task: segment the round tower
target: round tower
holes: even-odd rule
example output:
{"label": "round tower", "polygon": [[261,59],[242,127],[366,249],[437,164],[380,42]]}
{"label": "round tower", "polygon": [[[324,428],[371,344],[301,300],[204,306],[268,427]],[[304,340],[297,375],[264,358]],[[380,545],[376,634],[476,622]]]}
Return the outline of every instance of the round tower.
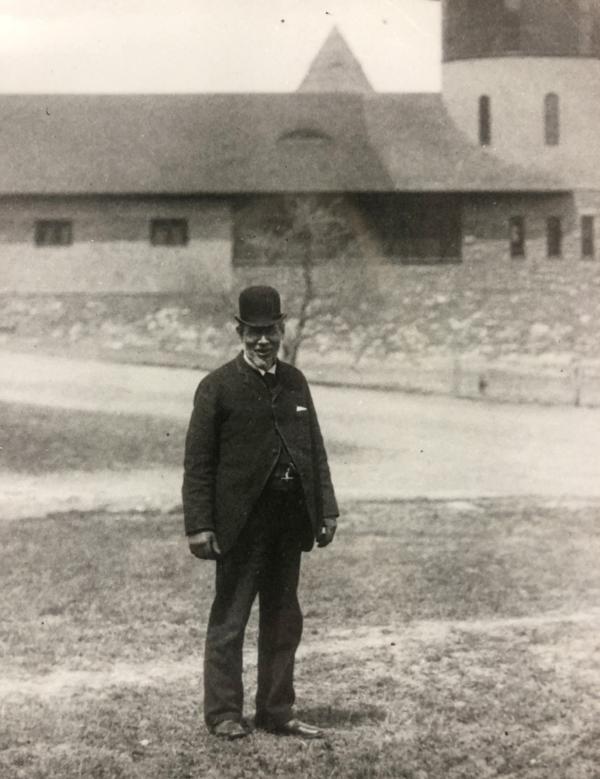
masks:
{"label": "round tower", "polygon": [[540,166],[564,178],[569,187],[597,187],[600,180],[600,0],[443,0],[443,96],[448,110],[455,122],[471,139],[507,160]]}

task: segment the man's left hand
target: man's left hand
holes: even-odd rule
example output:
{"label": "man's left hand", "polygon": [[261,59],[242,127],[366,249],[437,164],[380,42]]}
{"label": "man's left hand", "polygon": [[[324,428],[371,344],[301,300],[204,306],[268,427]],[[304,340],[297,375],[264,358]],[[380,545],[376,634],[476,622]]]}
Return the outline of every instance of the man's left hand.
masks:
{"label": "man's left hand", "polygon": [[328,545],[332,542],[336,532],[337,526],[337,521],[333,518],[324,518],[322,527],[318,536],[317,541],[318,547],[324,547]]}
{"label": "man's left hand", "polygon": [[188,542],[191,553],[196,557],[200,559],[204,559],[213,560],[218,559],[221,553],[216,538],[214,531],[202,531],[188,536]]}

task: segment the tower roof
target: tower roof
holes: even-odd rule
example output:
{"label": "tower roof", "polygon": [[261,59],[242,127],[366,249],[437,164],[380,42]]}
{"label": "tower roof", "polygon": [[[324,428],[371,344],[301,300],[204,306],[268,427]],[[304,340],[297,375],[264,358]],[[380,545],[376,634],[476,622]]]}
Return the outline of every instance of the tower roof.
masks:
{"label": "tower roof", "polygon": [[361,66],[337,27],[333,27],[321,48],[312,62],[308,71],[299,88],[299,92],[335,92],[358,93],[373,92],[373,88],[369,82]]}

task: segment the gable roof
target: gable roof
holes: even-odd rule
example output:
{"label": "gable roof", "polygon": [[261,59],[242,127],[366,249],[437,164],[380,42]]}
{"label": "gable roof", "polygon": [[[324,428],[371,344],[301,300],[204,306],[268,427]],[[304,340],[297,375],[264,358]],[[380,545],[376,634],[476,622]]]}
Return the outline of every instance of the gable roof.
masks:
{"label": "gable roof", "polygon": [[330,32],[321,48],[314,59],[298,90],[300,92],[333,92],[357,93],[373,92],[372,88],[361,66],[338,29],[334,27]]}
{"label": "gable roof", "polygon": [[439,94],[349,94],[297,93],[293,94],[139,95],[10,95],[0,96],[0,194],[225,194],[265,192],[468,191],[565,191],[564,183],[534,169],[505,164],[488,151],[470,143],[454,126]]}

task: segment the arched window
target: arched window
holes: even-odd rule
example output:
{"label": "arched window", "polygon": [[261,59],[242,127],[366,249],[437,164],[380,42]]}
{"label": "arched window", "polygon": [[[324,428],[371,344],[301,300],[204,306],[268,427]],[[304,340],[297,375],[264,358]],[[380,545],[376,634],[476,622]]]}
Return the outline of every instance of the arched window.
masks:
{"label": "arched window", "polygon": [[489,146],[491,143],[491,102],[490,97],[486,95],[482,95],[479,99],[479,143],[483,146]]}
{"label": "arched window", "polygon": [[559,144],[560,138],[560,113],[559,96],[555,93],[547,93],[544,99],[544,122],[545,144],[553,146]]}

